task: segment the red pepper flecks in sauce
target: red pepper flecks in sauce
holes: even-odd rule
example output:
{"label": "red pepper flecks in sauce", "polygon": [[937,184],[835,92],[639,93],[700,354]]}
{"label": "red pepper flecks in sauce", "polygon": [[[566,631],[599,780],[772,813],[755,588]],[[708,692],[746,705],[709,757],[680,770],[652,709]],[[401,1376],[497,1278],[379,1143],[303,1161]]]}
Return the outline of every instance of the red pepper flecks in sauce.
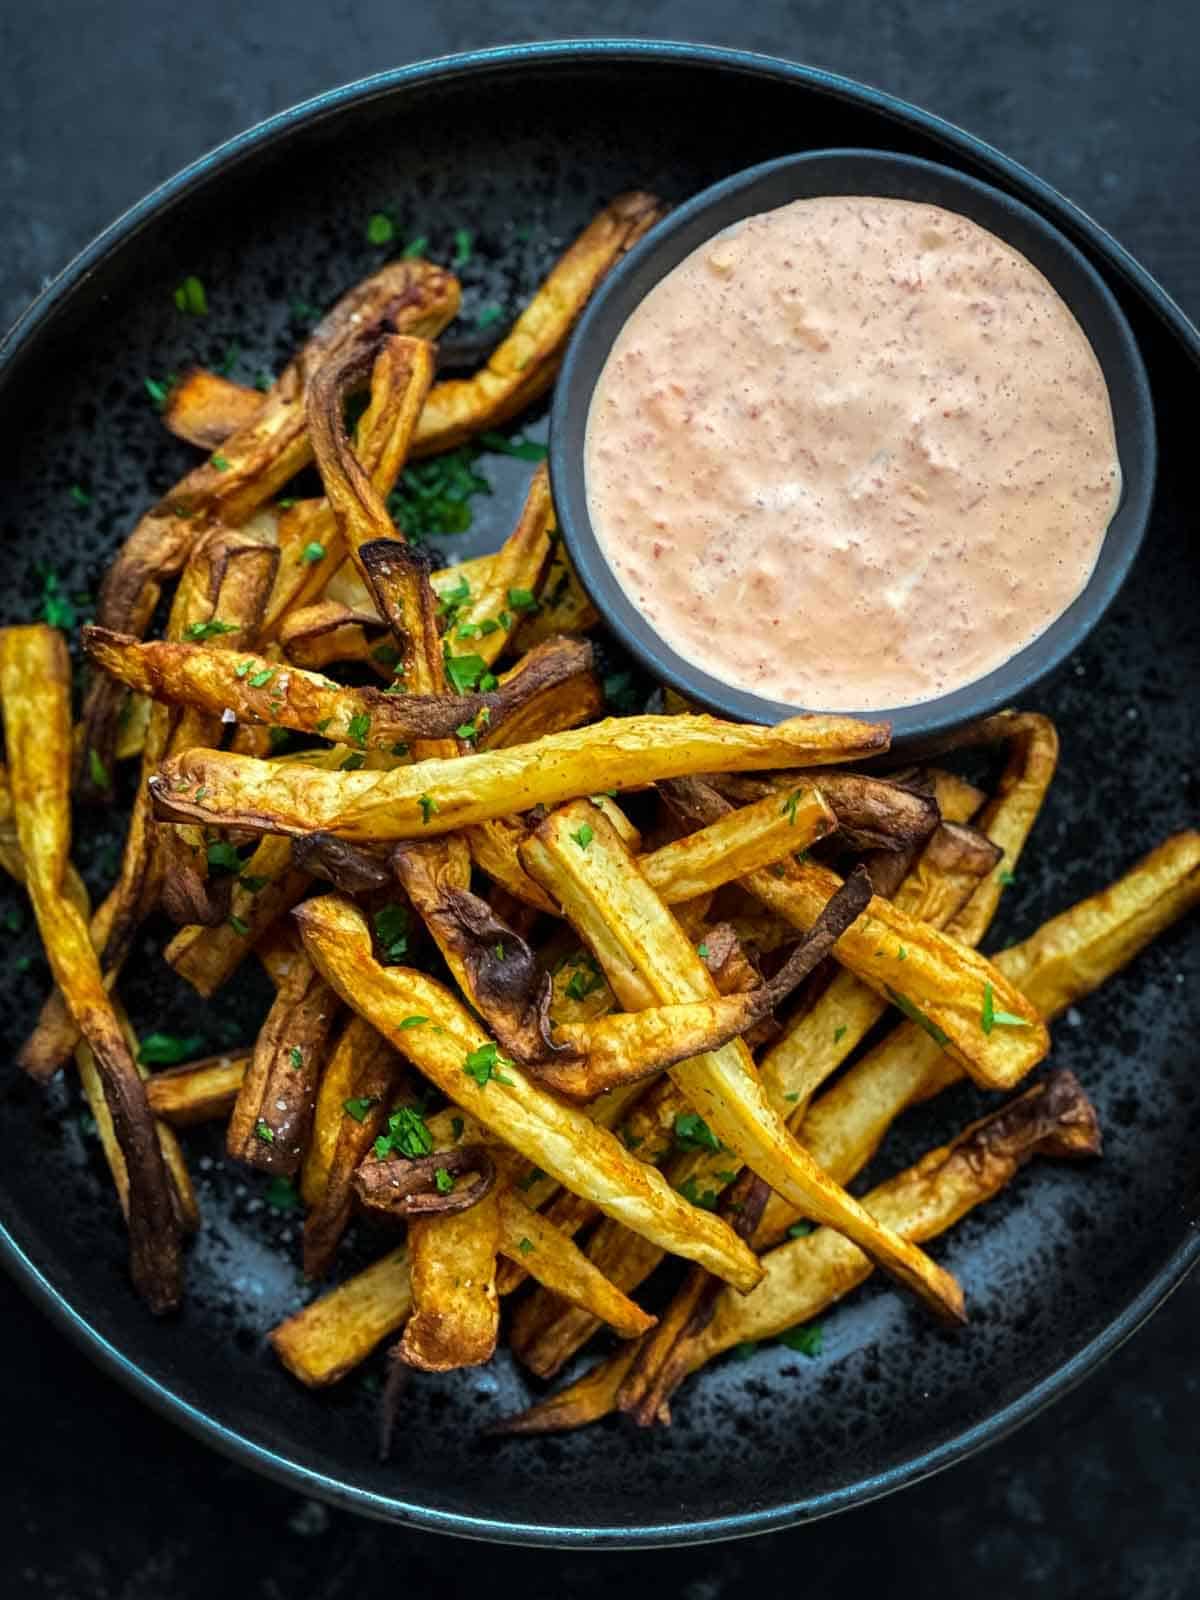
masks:
{"label": "red pepper flecks in sauce", "polygon": [[593,526],[621,585],[670,645],[723,681],[797,706],[821,710],[878,710],[927,700],[980,678],[1036,638],[1085,587],[1119,498],[1120,475],[1108,389],[1089,341],[1056,291],[1025,257],[965,217],[936,207],[891,199],[832,197],[800,201],[748,220],[693,252],[654,288],[622,328],[593,394],[586,439],[587,491]]}

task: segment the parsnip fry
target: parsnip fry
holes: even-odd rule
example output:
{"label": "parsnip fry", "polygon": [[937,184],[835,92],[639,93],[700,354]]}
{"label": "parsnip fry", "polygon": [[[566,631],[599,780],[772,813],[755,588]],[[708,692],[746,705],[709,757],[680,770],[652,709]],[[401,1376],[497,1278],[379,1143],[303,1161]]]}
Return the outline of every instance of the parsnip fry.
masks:
{"label": "parsnip fry", "polygon": [[[295,912],[308,953],[334,989],[458,1104],[560,1183],[595,1200],[602,1209],[675,1253],[702,1260],[721,1276],[743,1287],[757,1280],[756,1261],[724,1224],[690,1206],[607,1132],[537,1088],[516,1065],[496,1066],[496,1048],[462,1007],[436,982],[407,968],[380,968],[371,955],[369,932],[359,910],[346,901],[330,896],[308,901]],[[430,1025],[402,1026],[408,1016],[430,1017]],[[481,1063],[468,1072],[469,1058]]]}
{"label": "parsnip fry", "polygon": [[285,1368],[309,1388],[322,1388],[335,1382],[363,1361],[378,1344],[402,1327],[412,1307],[408,1246],[402,1244],[372,1265],[279,1324],[269,1335],[269,1341]]}
{"label": "parsnip fry", "polygon": [[25,867],[26,883],[51,970],[78,1027],[92,1051],[125,1162],[129,1185],[130,1266],[135,1284],[153,1311],[164,1312],[178,1303],[181,1289],[181,1232],[170,1181],[143,1084],[102,978],[84,914],[64,889],[70,846],[69,768],[71,752],[70,663],[62,633],[38,623],[0,632],[0,703],[3,709],[13,813]]}
{"label": "parsnip fry", "polygon": [[252,1054],[248,1053],[216,1056],[184,1064],[155,1073],[147,1079],[147,1095],[150,1106],[156,1115],[177,1126],[187,1126],[213,1120],[223,1120],[231,1112],[239,1090],[250,1064]]}
{"label": "parsnip fry", "polygon": [[238,721],[283,727],[361,749],[393,750],[397,742],[452,737],[457,727],[470,722],[500,723],[541,693],[590,670],[593,652],[585,641],[552,640],[528,655],[501,687],[487,693],[424,695],[393,694],[373,688],[348,688],[301,668],[283,667],[246,649],[215,652],[196,645],[159,641],[145,643],[89,625],[83,629],[83,645],[90,658],[107,673],[159,701],[182,704],[218,719],[234,714]]}
{"label": "parsnip fry", "polygon": [[643,786],[654,781],[720,766],[733,770],[834,761],[887,748],[887,728],[840,717],[801,716],[771,728],[726,723],[707,717],[646,716],[617,719],[548,736],[531,744],[440,761],[432,768],[415,767],[387,773],[283,771],[264,762],[220,752],[184,753],[164,763],[149,784],[160,816],[221,826],[293,834],[319,830],[364,840],[429,836],[539,805],[552,805],[581,793]]}
{"label": "parsnip fry", "polygon": [[216,373],[197,367],[191,367],[170,388],[161,414],[163,423],[171,433],[203,450],[214,452],[234,432],[251,424],[261,413],[266,402],[265,393],[232,381]]}
{"label": "parsnip fry", "polygon": [[[692,945],[638,869],[610,823],[594,806],[579,801],[550,815],[522,849],[525,866],[559,901],[564,913],[597,957],[625,1010],[633,1011],[716,996],[715,985]],[[768,1184],[849,1235],[947,1321],[962,1319],[962,1295],[956,1283],[913,1247],[878,1227],[855,1200],[830,1182],[789,1133],[763,1093],[746,1046],[739,1039],[671,1070],[673,1077],[715,1135]]]}
{"label": "parsnip fry", "polygon": [[[996,969],[971,948],[919,922],[878,895],[834,950],[838,961],[924,1026],[983,1087],[1004,1087],[1020,1080],[1045,1056],[1049,1043],[1047,1031],[1034,1009]],[[790,862],[749,874],[743,882],[765,906],[805,930],[841,880],[829,870],[811,862]],[[728,804],[707,786],[694,781],[686,787],[677,784],[673,792],[707,822],[724,814]]]}
{"label": "parsnip fry", "polygon": [[469,379],[445,381],[435,386],[422,413],[413,449],[415,457],[439,453],[518,414],[551,386],[573,324],[604,275],[665,212],[665,207],[652,195],[634,192],[616,197],[561,257],[484,368]]}
{"label": "parsnip fry", "polygon": [[326,1042],[337,1013],[336,998],[307,961],[299,961],[281,984],[256,1042],[251,1064],[239,1092],[228,1127],[227,1148],[231,1157],[274,1174],[292,1174],[298,1169],[307,1147]]}
{"label": "parsnip fry", "polygon": [[498,658],[531,603],[549,553],[553,515],[547,470],[544,464],[535,471],[517,526],[491,561],[480,580],[474,585],[461,581],[470,592],[455,605],[446,637],[449,653],[460,656],[476,655],[490,667]]}
{"label": "parsnip fry", "polygon": [[440,1372],[485,1363],[494,1352],[499,1330],[499,1299],[495,1284],[496,1258],[500,1240],[499,1199],[493,1189],[467,1212],[411,1218],[408,1236],[413,1308],[397,1352],[406,1363],[425,1371]]}

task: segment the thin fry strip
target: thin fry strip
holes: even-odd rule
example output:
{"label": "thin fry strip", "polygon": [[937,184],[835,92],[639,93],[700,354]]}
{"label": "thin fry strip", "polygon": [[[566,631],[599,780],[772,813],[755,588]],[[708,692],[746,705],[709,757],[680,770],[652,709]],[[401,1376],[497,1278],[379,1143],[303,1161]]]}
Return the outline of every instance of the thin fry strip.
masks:
{"label": "thin fry strip", "polygon": [[448,450],[482,430],[495,427],[532,403],[553,381],[570,330],[595,288],[618,259],[665,213],[665,207],[652,195],[633,192],[616,197],[561,257],[483,369],[469,379],[444,381],[434,387],[423,411],[412,451],[416,457]]}
{"label": "thin fry strip", "polygon": [[[692,1208],[603,1129],[538,1089],[514,1064],[479,1080],[467,1070],[468,1058],[479,1052],[491,1060],[495,1047],[460,1004],[433,980],[404,967],[381,968],[372,958],[366,922],[355,906],[335,896],[308,901],[295,912],[308,953],[335,990],[472,1117],[495,1131],[524,1156],[567,1187],[590,1196],[604,1210],[673,1252],[703,1261],[721,1276],[743,1287],[757,1280],[757,1262],[723,1223]],[[434,1018],[442,1031],[424,1025],[402,1026],[409,1014]]]}
{"label": "thin fry strip", "polygon": [[550,538],[553,516],[547,467],[543,463],[534,474],[516,527],[493,558],[476,585],[468,585],[469,595],[456,605],[446,639],[451,655],[477,655],[489,666],[495,662],[514,633],[540,580],[551,546]]}
{"label": "thin fry strip", "polygon": [[[550,815],[522,849],[526,869],[558,899],[563,911],[598,959],[625,1010],[715,997],[716,987],[692,945],[640,872],[608,819],[588,802],[577,802]],[[962,1319],[962,1296],[957,1284],[918,1251],[874,1223],[857,1202],[829,1180],[790,1135],[764,1095],[745,1044],[738,1040],[669,1070],[714,1134],[770,1185],[853,1238],[889,1272],[947,1321]]]}
{"label": "thin fry strip", "polygon": [[337,1381],[367,1357],[376,1346],[402,1327],[412,1307],[408,1246],[402,1244],[369,1267],[279,1324],[268,1336],[275,1353],[289,1372],[310,1388],[325,1387]]}
{"label": "thin fry strip", "polygon": [[251,1052],[211,1057],[159,1071],[147,1078],[147,1095],[150,1106],[157,1116],[176,1126],[187,1126],[213,1120],[225,1120],[231,1111],[251,1060]]}
{"label": "thin fry strip", "polygon": [[168,1311],[179,1302],[182,1272],[180,1222],[145,1088],[103,981],[84,915],[63,889],[70,849],[69,767],[71,747],[70,664],[62,634],[46,625],[9,628],[0,635],[0,703],[3,707],[13,813],[26,871],[26,883],[49,963],[77,1026],[91,1048],[126,1165],[129,1184],[130,1267],[136,1287],[154,1312]]}
{"label": "thin fry strip", "polygon": [[408,1364],[424,1371],[441,1372],[486,1363],[494,1352],[499,1330],[499,1299],[495,1283],[496,1258],[501,1236],[499,1198],[493,1189],[468,1211],[429,1217],[412,1217],[407,1228],[413,1307],[397,1353]]}
{"label": "thin fry strip", "polygon": [[705,716],[646,716],[604,721],[591,727],[552,734],[531,744],[439,761],[435,767],[415,767],[387,773],[283,771],[267,763],[222,752],[183,753],[164,763],[149,784],[159,813],[172,819],[282,833],[331,832],[351,839],[380,840],[434,835],[538,805],[554,805],[579,793],[633,787],[718,766],[736,770],[844,759],[886,748],[887,729],[842,717],[799,717],[770,728],[724,723]]}
{"label": "thin fry strip", "polygon": [[206,451],[214,451],[234,432],[250,424],[262,411],[266,397],[262,391],[239,384],[201,367],[192,367],[183,373],[170,388],[161,415],[164,426],[177,437]]}
{"label": "thin fry strip", "polygon": [[[1001,1192],[1032,1157],[1076,1159],[1099,1154],[1100,1134],[1094,1111],[1073,1074],[1059,1070],[1003,1108],[965,1130],[952,1144],[932,1151],[913,1166],[870,1192],[864,1200],[873,1212],[913,1241],[925,1242],[947,1230],[969,1212]],[[750,1296],[719,1295],[711,1321],[700,1332],[679,1339],[644,1400],[645,1419],[670,1420],[665,1403],[683,1379],[723,1351],[744,1343],[772,1338],[823,1313],[871,1274],[871,1264],[852,1244],[827,1228],[774,1249],[763,1258],[766,1276]],[[636,1353],[623,1350],[547,1401],[492,1428],[493,1433],[531,1433],[578,1427],[614,1411]]]}

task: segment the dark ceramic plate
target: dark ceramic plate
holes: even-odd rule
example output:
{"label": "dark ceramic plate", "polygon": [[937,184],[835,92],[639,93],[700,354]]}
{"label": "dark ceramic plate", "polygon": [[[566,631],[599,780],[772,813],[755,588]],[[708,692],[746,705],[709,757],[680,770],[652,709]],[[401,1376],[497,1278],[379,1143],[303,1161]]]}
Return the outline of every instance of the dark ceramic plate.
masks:
{"label": "dark ceramic plate", "polygon": [[1074,314],[1092,346],[1108,385],[1122,479],[1121,498],[1084,591],[1033,642],[987,675],[930,701],[858,714],[892,723],[892,751],[913,754],[957,726],[1019,701],[1080,647],[1118,592],[1141,548],[1153,498],[1156,466],[1155,428],[1149,381],[1129,324],[1096,269],[1044,216],[999,190],[945,165],[890,151],[844,149],[811,151],[768,161],[721,182],[681,205],[630,252],[593,296],[570,341],[552,406],[550,465],[556,510],[574,565],[597,607],[621,642],[653,673],[714,712],[745,721],[776,722],[802,709],[732,686],[669,646],[617,579],[591,522],[583,462],[592,395],[620,330],[654,286],[709,239],[757,214],[821,195],[881,196],[947,208],[970,218],[1017,249],[1043,273]]}
{"label": "dark ceramic plate", "polygon": [[[279,367],[309,303],[322,305],[381,259],[363,237],[367,214],[384,207],[446,255],[458,226],[477,228],[479,253],[463,271],[469,314],[489,300],[519,306],[552,256],[607,196],[636,183],[680,200],[728,173],[802,146],[875,146],[935,158],[983,177],[1047,215],[1089,255],[1120,299],[1147,358],[1161,430],[1160,490],[1145,553],[1117,603],[1055,688],[1035,698],[1063,730],[1063,767],[994,937],[1000,945],[1106,881],[1196,812],[1194,692],[1200,655],[1191,473],[1200,339],[1159,288],[1087,218],[1006,159],[946,125],[853,83],[767,59],[683,46],[620,44],[533,47],[491,52],[384,75],[275,119],[198,164],[121,220],[67,271],[28,314],[0,355],[0,433],[10,448],[0,510],[7,562],[0,621],[30,617],[43,591],[38,564],[54,566],[68,594],[89,592],[136,513],[180,475],[192,455],[162,432],[143,385],[194,359],[219,362],[236,339],[235,375]],[[1108,1140],[1104,1163],[1085,1170],[1041,1166],[934,1248],[965,1285],[974,1320],[961,1336],[943,1335],[888,1288],[869,1284],[826,1319],[825,1355],[812,1362],[778,1346],[712,1369],[680,1395],[670,1431],[636,1434],[617,1424],[544,1442],[482,1442],[479,1426],[528,1402],[532,1389],[504,1355],[486,1370],[413,1385],[396,1458],[385,1467],[372,1454],[378,1364],[324,1396],[301,1391],[264,1346],[264,1330],[309,1295],[296,1270],[296,1222],[269,1209],[262,1181],[222,1166],[214,1139],[191,1140],[207,1224],[191,1256],[187,1308],[173,1321],[150,1321],[127,1288],[120,1228],[71,1088],[44,1097],[13,1069],[2,1082],[1,1254],[41,1305],[123,1382],[217,1447],[303,1490],[384,1518],[479,1537],[551,1543],[658,1543],[760,1532],[846,1507],[932,1472],[1012,1428],[1091,1369],[1169,1294],[1197,1256],[1193,1187],[1200,1112],[1193,1057],[1200,1020],[1200,951],[1193,926],[1175,930],[1057,1028],[1055,1060],[1078,1071],[1098,1104]],[[263,1000],[249,980],[218,1009],[190,1004],[164,979],[151,931],[124,987],[140,1030],[198,1031],[215,1045],[246,1036]],[[982,1097],[964,1086],[902,1121],[875,1171],[901,1166],[977,1114]],[[0,983],[13,1044],[30,1026],[47,979],[43,961],[17,967],[32,938],[16,935]],[[463,548],[494,542],[513,520],[526,468],[504,461],[486,514]],[[172,287],[193,271],[209,286],[210,316],[185,320],[172,307]],[[81,859],[99,885],[113,838],[89,816],[78,827]],[[73,483],[92,492],[86,509],[70,497]]]}

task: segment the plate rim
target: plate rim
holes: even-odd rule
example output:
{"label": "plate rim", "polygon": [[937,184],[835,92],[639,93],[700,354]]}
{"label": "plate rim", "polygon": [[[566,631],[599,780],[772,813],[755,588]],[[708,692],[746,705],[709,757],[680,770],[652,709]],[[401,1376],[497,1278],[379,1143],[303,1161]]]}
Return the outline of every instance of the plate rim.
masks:
{"label": "plate rim", "polygon": [[[300,1492],[378,1520],[481,1541],[563,1548],[639,1548],[713,1542],[777,1531],[848,1509],[923,1480],[1010,1434],[1093,1372],[1165,1302],[1200,1259],[1200,1232],[1194,1207],[1178,1203],[1184,1237],[1145,1285],[1110,1321],[1039,1381],[978,1423],[885,1470],[823,1493],[717,1517],[640,1526],[557,1526],[445,1511],[367,1490],[301,1464],[221,1423],[143,1369],[78,1312],[0,1220],[0,1263],[40,1310],[101,1368],[162,1416],[235,1461]],[[1019,163],[957,125],[876,87],[814,67],[768,54],[677,40],[594,38],[506,45],[450,54],[383,71],[314,95],[265,119],[206,152],[130,206],[71,259],[28,305],[0,340],[0,382],[28,342],[109,254],[194,191],[237,167],[242,160],[346,109],[420,85],[471,78],[499,69],[553,67],[566,61],[675,63],[790,82],[846,103],[863,105],[938,143],[943,149],[1046,209],[1072,241],[1101,256],[1169,330],[1200,368],[1200,332],[1153,276],[1084,210]]]}

